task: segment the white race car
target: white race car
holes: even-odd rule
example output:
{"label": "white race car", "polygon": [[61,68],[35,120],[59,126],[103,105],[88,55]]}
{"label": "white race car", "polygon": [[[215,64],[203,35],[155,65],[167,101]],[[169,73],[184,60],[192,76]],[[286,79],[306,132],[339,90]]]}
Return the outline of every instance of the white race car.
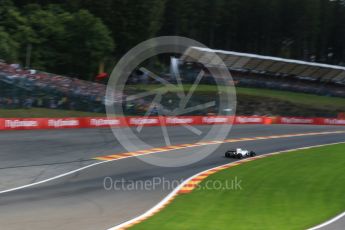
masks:
{"label": "white race car", "polygon": [[225,153],[225,157],[229,158],[233,158],[240,159],[247,157],[252,157],[256,156],[256,153],[253,151],[244,150],[240,148],[235,149],[237,150],[230,150]]}

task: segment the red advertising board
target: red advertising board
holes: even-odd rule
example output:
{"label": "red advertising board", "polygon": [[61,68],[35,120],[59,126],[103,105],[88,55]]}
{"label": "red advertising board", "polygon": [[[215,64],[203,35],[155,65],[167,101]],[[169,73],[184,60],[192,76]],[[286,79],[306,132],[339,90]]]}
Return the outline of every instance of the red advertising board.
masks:
{"label": "red advertising board", "polygon": [[237,116],[236,115],[234,124],[264,124],[264,117],[256,116]]}
{"label": "red advertising board", "polygon": [[78,118],[57,118],[59,119],[51,118],[46,118],[48,119],[41,120],[41,124],[40,124],[44,129],[44,127],[50,129],[69,128],[81,128],[82,126],[82,120]]}
{"label": "red advertising board", "polygon": [[168,126],[191,125],[202,125],[225,124],[293,124],[316,125],[345,125],[345,119],[319,118],[287,117],[273,117],[251,116],[188,116],[166,117],[138,117],[131,116],[133,117],[116,117],[112,118],[104,117],[65,118],[0,118],[0,130],[23,130],[46,129],[86,128],[112,127],[143,126]]}
{"label": "red advertising board", "polygon": [[317,123],[321,125],[345,125],[345,119],[339,119],[323,118],[319,118],[317,119],[318,121]]}
{"label": "red advertising board", "polygon": [[0,119],[0,129],[3,130],[14,130],[33,129],[41,129],[45,128],[43,125],[44,118],[39,119],[35,118],[29,119],[31,118],[24,118],[26,119],[18,118],[19,119],[13,118],[6,118],[4,119]]}
{"label": "red advertising board", "polygon": [[311,118],[295,117],[279,117],[276,119],[276,123],[279,124],[315,124],[316,122],[316,118]]}
{"label": "red advertising board", "polygon": [[89,118],[84,118],[83,126],[87,128],[107,127],[117,127],[126,126],[126,120],[122,117],[116,118],[98,117],[87,117]]}

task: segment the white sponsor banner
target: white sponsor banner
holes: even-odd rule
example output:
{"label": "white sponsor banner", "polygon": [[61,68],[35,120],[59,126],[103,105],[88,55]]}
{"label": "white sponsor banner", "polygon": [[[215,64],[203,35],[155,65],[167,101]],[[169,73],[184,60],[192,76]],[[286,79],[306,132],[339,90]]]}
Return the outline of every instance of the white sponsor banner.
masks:
{"label": "white sponsor banner", "polygon": [[121,124],[121,123],[120,119],[106,119],[94,118],[96,119],[91,119],[90,121],[90,125],[93,126],[98,126],[96,127],[105,126],[117,126]]}
{"label": "white sponsor banner", "polygon": [[6,118],[5,123],[5,128],[27,128],[38,127],[39,125],[38,121],[32,120],[7,120]]}
{"label": "white sponsor banner", "polygon": [[224,124],[222,123],[227,123],[229,122],[229,118],[227,117],[204,117],[202,119],[202,123],[204,124],[208,124],[221,123]]}
{"label": "white sponsor banner", "polygon": [[183,118],[173,117],[167,117],[166,120],[166,124],[192,124],[194,123],[194,119],[192,118],[185,118],[181,117]]}
{"label": "white sponsor banner", "polygon": [[68,119],[70,120],[62,119],[48,119],[48,127],[52,127],[56,128],[63,127],[75,127],[79,126],[79,120],[75,119]]}
{"label": "white sponsor banner", "polygon": [[129,120],[129,124],[132,125],[150,125],[159,124],[159,119],[157,118],[130,118]]}
{"label": "white sponsor banner", "polygon": [[286,124],[312,124],[314,123],[314,119],[310,118],[292,118],[282,117],[281,119],[281,123]]}
{"label": "white sponsor banner", "polygon": [[325,124],[334,125],[345,125],[345,120],[337,119],[325,119],[324,122]]}
{"label": "white sponsor banner", "polygon": [[236,122],[239,123],[243,124],[248,123],[261,123],[263,122],[263,118],[261,117],[236,117]]}

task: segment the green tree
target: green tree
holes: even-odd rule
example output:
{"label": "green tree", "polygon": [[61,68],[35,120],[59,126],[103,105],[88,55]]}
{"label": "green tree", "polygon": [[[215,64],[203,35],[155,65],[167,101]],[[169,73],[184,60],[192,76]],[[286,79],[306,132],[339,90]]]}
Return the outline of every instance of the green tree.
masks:
{"label": "green tree", "polygon": [[0,27],[0,58],[6,60],[10,62],[17,62],[18,60],[18,52],[19,44],[12,39],[10,35],[6,32],[5,32],[3,27]]}
{"label": "green tree", "polygon": [[162,18],[165,4],[165,0],[130,0],[132,1],[124,0],[106,0],[102,1],[86,0],[74,0],[69,3],[71,8],[75,8],[76,7],[88,9],[91,13],[100,18],[101,18],[104,23],[111,31],[112,37],[118,49],[116,49],[118,56],[123,54],[139,43],[147,39],[155,36],[161,27],[162,23]]}
{"label": "green tree", "polygon": [[33,35],[33,31],[31,29],[27,24],[27,20],[25,16],[22,15],[19,9],[14,6],[10,0],[4,0],[0,2],[0,25],[2,28],[2,38],[5,46],[9,48],[12,47],[13,54],[8,56],[10,60],[7,61],[12,61],[13,58],[20,62],[24,62],[26,45],[30,43]]}
{"label": "green tree", "polygon": [[56,58],[58,55],[56,45],[60,40],[64,38],[64,27],[63,22],[64,16],[68,18],[69,13],[64,14],[62,13],[54,13],[48,10],[43,9],[38,5],[28,5],[24,10],[27,21],[28,29],[27,28],[26,33],[30,34],[30,38],[25,41],[23,45],[25,46],[31,43],[32,47],[31,63],[33,68],[41,69],[45,70],[58,71],[55,67],[57,62]]}
{"label": "green tree", "polygon": [[[25,5],[32,3],[39,3],[38,12],[40,7],[56,15],[62,16],[61,10],[73,17],[80,9],[85,9],[100,19],[109,29],[112,40],[117,44],[117,48],[112,54],[118,57],[140,42],[154,36],[163,35],[179,35],[193,38],[213,48],[222,49],[309,60],[315,55],[315,61],[328,62],[334,64],[345,63],[345,7],[344,0],[209,0],[130,0],[105,0],[101,1],[83,0],[12,0],[19,11],[13,5],[10,0],[1,0],[0,5],[0,24],[6,22],[6,25],[2,25],[10,35],[17,34],[14,38],[18,41],[18,34],[25,40],[30,40],[36,32],[37,28],[25,27],[26,23],[21,16],[26,13]],[[57,65],[70,57],[61,53],[65,44],[60,43],[58,51],[60,57]],[[6,12],[7,17],[4,21],[3,12]],[[20,42],[22,49],[27,46]],[[53,3],[59,6],[48,6]],[[16,28],[21,25],[21,31]],[[35,11],[34,6],[31,11]]]}
{"label": "green tree", "polygon": [[86,10],[81,10],[74,13],[67,12],[58,5],[49,5],[43,8],[38,5],[29,5],[25,7],[25,16],[27,20],[28,27],[26,31],[30,38],[25,44],[32,44],[32,67],[62,74],[67,74],[77,76],[83,78],[91,78],[97,71],[97,67],[100,62],[112,52],[114,48],[114,44],[110,36],[110,32],[107,28],[101,21]]}
{"label": "green tree", "polygon": [[110,35],[110,32],[100,19],[94,16],[86,10],[81,10],[73,14],[64,22],[65,26],[65,38],[60,40],[59,43],[60,49],[65,49],[65,53],[60,57],[60,61],[63,65],[66,71],[70,73],[83,76],[91,79],[97,71],[97,67],[103,59],[111,54],[114,48],[114,43]]}

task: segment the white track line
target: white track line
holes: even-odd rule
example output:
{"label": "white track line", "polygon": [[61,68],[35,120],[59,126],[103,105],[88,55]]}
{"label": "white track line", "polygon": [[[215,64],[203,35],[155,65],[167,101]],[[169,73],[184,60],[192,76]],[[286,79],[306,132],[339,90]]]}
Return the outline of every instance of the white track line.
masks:
{"label": "white track line", "polygon": [[[175,196],[184,185],[194,178],[200,175],[201,174],[213,169],[213,168],[206,170],[199,173],[187,179],[176,188],[169,194],[164,198],[156,205],[144,213],[136,217],[121,224],[116,226],[109,229],[107,230],[118,230],[126,227],[126,226],[131,224],[140,219],[151,216],[153,214],[158,210],[163,207],[166,203],[168,203],[171,198]],[[218,166],[214,168],[217,168],[221,166]]]}
{"label": "white track line", "polygon": [[[10,189],[0,191],[0,195],[3,194],[16,191],[27,188],[31,187],[45,183],[64,177],[68,176],[73,174],[84,170],[98,165],[109,163],[114,161],[126,159],[136,157],[134,156],[126,156],[128,157],[123,157],[119,159],[115,159],[106,161],[103,161],[95,163],[82,167],[78,169],[67,172],[47,179],[33,183],[17,187]],[[302,133],[295,136],[298,137],[298,135],[306,136],[311,135],[309,136],[316,135],[339,134],[344,133],[344,131],[332,131],[328,132],[321,132],[313,134],[314,133]],[[164,151],[155,152],[151,152],[139,155],[142,156],[163,152],[172,151],[174,150],[162,150]],[[188,148],[192,148],[196,146],[192,146],[190,147],[185,147]],[[289,138],[283,136],[280,138]],[[276,139],[274,138],[267,138],[270,139]],[[268,139],[264,139],[262,140],[266,140]],[[254,141],[256,140],[252,140],[250,141]],[[201,146],[197,146],[195,147],[199,147]]]}
{"label": "white track line", "polygon": [[23,189],[31,187],[48,182],[64,177],[75,173],[86,169],[91,167],[105,163],[107,162],[105,161],[103,162],[99,162],[83,167],[66,173],[58,175],[54,177],[49,178],[44,180],[29,184],[17,187],[14,188],[1,191],[0,190],[0,194],[2,194],[12,192],[14,191]]}
{"label": "white track line", "polygon": [[[65,177],[84,170],[95,166],[112,162],[129,158],[137,157],[135,156],[127,156],[117,159],[116,159],[94,163],[78,169],[70,171],[66,173],[62,174],[40,181],[17,187],[14,188],[1,191],[0,190],[0,195],[2,194],[11,192],[27,188],[31,187],[45,183],[64,177]],[[141,156],[168,151],[169,150],[165,150],[163,151],[155,152],[151,152],[139,155]]]}
{"label": "white track line", "polygon": [[[232,163],[227,163],[227,164],[216,166],[216,167],[205,170],[199,173],[194,175],[187,179],[180,185],[164,198],[156,205],[144,213],[138,216],[123,223],[110,228],[107,230],[115,230],[126,229],[126,226],[131,225],[135,222],[149,217],[156,213],[159,210],[165,205],[175,196],[176,196],[182,187],[191,180],[199,175],[211,170],[214,169],[231,164]],[[276,155],[295,151],[315,148],[345,143],[345,142],[337,142],[335,143],[319,145],[315,145],[306,147],[298,148],[282,151],[264,154],[260,154],[263,155]],[[341,218],[345,216],[345,212],[336,217],[322,224],[312,228],[308,229],[309,230],[315,230],[330,224]],[[235,162],[239,162],[247,160],[245,159]]]}
{"label": "white track line", "polygon": [[307,229],[308,230],[315,230],[320,229],[327,226],[328,225],[329,225],[344,217],[345,216],[345,212],[342,213],[331,219],[321,224],[311,228]]}

